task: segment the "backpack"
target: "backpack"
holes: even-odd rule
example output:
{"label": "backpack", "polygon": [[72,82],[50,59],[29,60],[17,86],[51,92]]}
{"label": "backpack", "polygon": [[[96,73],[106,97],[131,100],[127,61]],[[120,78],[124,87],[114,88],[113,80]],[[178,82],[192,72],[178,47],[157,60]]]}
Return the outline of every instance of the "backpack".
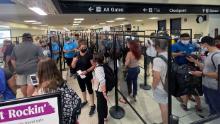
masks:
{"label": "backpack", "polygon": [[218,52],[214,53],[211,57],[211,60],[214,68],[215,68],[216,71],[217,67],[214,61],[214,57],[216,54],[220,54],[220,52]]}
{"label": "backpack", "polygon": [[62,118],[63,124],[75,124],[77,121],[79,114],[80,116],[81,110],[81,100],[79,96],[77,95],[75,91],[74,91],[70,88],[68,86],[66,82],[66,80],[58,89],[59,92],[61,92],[61,102],[62,114]]}
{"label": "backpack", "polygon": [[[217,69],[218,64],[217,67],[214,61],[214,57],[216,54],[220,54],[220,52],[218,52],[214,53],[211,57],[211,60],[213,65],[216,71]],[[218,82],[218,88],[220,88],[220,84]],[[218,76],[220,76],[219,74]],[[219,81],[219,78],[218,79]]]}
{"label": "backpack", "polygon": [[116,81],[116,75],[114,73],[113,69],[106,63],[100,66],[103,66],[105,75],[106,85],[106,91],[107,93],[111,91],[113,91],[111,90],[115,87],[117,79]]}
{"label": "backpack", "polygon": [[[165,82],[163,82],[161,76],[160,79],[161,81],[164,89],[168,94],[168,76],[166,72]],[[162,59],[167,65],[168,63],[168,62],[167,58],[162,55],[158,55],[158,58]]]}

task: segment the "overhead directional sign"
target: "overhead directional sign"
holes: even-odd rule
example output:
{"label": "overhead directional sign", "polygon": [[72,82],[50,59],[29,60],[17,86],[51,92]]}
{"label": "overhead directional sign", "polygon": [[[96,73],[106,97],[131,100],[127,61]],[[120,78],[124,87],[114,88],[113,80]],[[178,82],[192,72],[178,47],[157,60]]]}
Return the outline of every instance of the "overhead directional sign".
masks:
{"label": "overhead directional sign", "polygon": [[93,12],[94,8],[93,10],[93,7],[89,7],[88,11],[89,9],[89,12]]}
{"label": "overhead directional sign", "polygon": [[86,13],[93,14],[101,13],[104,14],[120,14],[127,13],[154,14],[204,14],[220,14],[220,6],[210,5],[190,5],[170,4],[161,4],[135,3],[131,3],[111,2],[102,2],[88,1],[90,2],[84,1],[79,1],[67,0],[69,1],[61,0],[53,0],[56,6],[60,13],[67,14],[75,14],[73,13],[82,14],[88,14]]}

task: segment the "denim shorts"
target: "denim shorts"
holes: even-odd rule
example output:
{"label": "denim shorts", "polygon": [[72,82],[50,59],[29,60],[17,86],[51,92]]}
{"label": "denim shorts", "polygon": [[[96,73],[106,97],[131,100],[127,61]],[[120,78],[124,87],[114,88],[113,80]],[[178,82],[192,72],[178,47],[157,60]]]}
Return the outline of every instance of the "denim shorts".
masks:
{"label": "denim shorts", "polygon": [[168,104],[168,94],[163,90],[156,88],[157,89],[153,90],[153,93],[154,99],[157,103],[164,104]]}

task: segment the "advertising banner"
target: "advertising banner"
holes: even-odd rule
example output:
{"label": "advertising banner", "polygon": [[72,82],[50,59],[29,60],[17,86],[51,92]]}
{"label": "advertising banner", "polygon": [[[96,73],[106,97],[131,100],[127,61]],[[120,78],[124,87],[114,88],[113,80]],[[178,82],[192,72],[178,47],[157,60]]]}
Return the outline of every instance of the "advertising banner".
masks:
{"label": "advertising banner", "polygon": [[57,94],[51,94],[49,95],[36,97],[33,97],[25,99],[17,100],[5,103],[0,103],[0,124],[60,124],[59,101],[59,95]]}

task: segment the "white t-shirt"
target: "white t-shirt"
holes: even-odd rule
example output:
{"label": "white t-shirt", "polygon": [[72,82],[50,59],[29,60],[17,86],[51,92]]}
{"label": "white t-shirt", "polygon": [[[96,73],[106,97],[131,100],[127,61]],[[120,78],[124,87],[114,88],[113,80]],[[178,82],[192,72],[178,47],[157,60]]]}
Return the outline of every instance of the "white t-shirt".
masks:
{"label": "white t-shirt", "polygon": [[[163,83],[165,83],[165,79],[167,71],[167,63],[163,60],[160,58],[156,57],[153,61],[153,71],[161,72],[160,73],[160,75],[162,79]],[[160,81],[157,87],[159,89],[165,91],[162,83],[161,80]],[[159,53],[159,55],[163,55],[164,57],[168,58],[168,53],[166,52],[161,52],[163,53]]]}
{"label": "white t-shirt", "polygon": [[153,47],[154,44],[152,40],[147,40],[145,44],[146,44],[147,48],[146,53],[147,55],[152,57],[156,57],[157,53],[154,46]]}
{"label": "white t-shirt", "polygon": [[106,81],[105,79],[105,75],[103,66],[101,66],[97,65],[93,72],[93,84],[94,82],[93,88],[94,90],[99,92],[103,92],[101,87],[104,85],[105,85]]}

